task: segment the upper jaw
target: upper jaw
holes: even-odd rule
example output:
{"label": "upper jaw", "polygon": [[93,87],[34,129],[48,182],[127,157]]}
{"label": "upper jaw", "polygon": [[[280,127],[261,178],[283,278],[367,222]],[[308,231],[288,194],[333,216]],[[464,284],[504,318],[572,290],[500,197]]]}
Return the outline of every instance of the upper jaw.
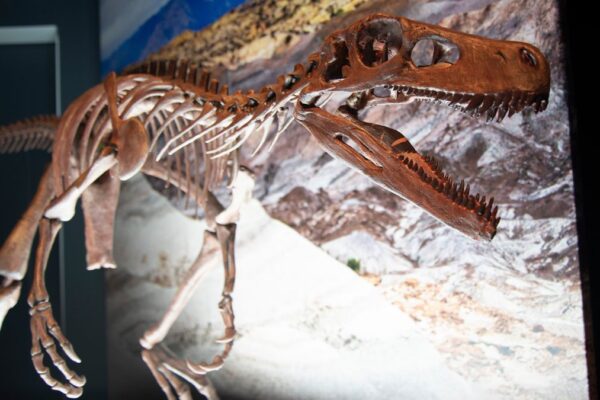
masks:
{"label": "upper jaw", "polygon": [[450,92],[444,90],[431,88],[423,88],[389,84],[365,91],[365,108],[383,104],[406,103],[417,99],[436,103],[447,106],[477,118],[482,118],[488,121],[501,122],[505,117],[522,112],[525,108],[530,107],[536,112],[540,112],[546,109],[548,104],[548,93],[533,93],[510,91],[495,93],[488,93]]}
{"label": "upper jaw", "polygon": [[534,46],[522,42],[495,40],[457,32],[437,26],[409,20],[405,18],[377,14],[359,21],[348,28],[331,34],[326,40],[318,57],[318,65],[309,85],[309,91],[330,90],[336,91],[361,92],[388,85],[401,91],[403,96],[415,96],[444,101],[468,111],[472,110],[483,115],[495,109],[497,114],[493,116],[515,112],[527,105],[533,105],[540,110],[546,107],[550,82],[550,71],[548,63],[541,51]]}

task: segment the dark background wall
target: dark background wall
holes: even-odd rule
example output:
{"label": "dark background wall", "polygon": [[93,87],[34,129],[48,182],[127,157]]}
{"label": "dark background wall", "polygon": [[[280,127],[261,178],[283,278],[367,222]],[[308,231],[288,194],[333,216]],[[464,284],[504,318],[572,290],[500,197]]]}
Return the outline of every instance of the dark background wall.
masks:
{"label": "dark background wall", "polygon": [[[61,306],[58,273],[58,246],[54,247],[53,254],[47,273],[48,286],[56,318],[66,317],[65,332],[83,361],[82,365],[70,364],[87,378],[83,398],[106,399],[106,386],[104,282],[102,271],[86,272],[82,217],[79,209],[77,216],[64,226],[64,258],[66,277],[62,295],[66,302]],[[77,1],[11,0],[0,0],[0,26],[56,24],[59,30],[61,50],[61,101],[63,110],[69,103],[99,81],[98,4],[96,0]],[[0,97],[0,125],[35,115],[55,113],[53,45],[30,46],[0,46],[0,79],[2,86]],[[19,304],[7,314],[0,336],[0,399],[63,398],[60,394],[49,389],[36,374],[29,356],[31,341],[28,310],[26,301],[31,279],[31,259],[30,269],[23,286]],[[43,168],[50,159],[50,155],[42,152],[31,152],[26,154],[0,156],[0,241],[4,240],[33,196]],[[66,316],[59,315],[63,305]],[[59,372],[52,370],[57,377]]]}
{"label": "dark background wall", "polygon": [[598,351],[600,340],[600,274],[598,270],[600,259],[600,249],[598,239],[599,214],[597,210],[597,135],[593,134],[597,129],[597,125],[590,122],[596,114],[596,101],[589,102],[589,76],[595,76],[596,72],[589,72],[590,65],[595,68],[594,64],[589,64],[588,38],[592,36],[589,31],[594,26],[593,17],[578,3],[561,0],[561,28],[566,43],[567,69],[567,85],[571,133],[571,139],[576,201],[582,288],[583,292],[590,395],[591,399],[598,398],[598,365],[600,365],[600,355]]}

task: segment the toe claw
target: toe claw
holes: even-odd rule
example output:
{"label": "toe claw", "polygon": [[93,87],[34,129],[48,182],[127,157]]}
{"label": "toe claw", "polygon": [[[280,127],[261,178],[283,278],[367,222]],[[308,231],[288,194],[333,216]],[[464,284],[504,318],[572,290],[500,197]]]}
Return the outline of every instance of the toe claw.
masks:
{"label": "toe claw", "polygon": [[[33,364],[36,371],[47,385],[53,389],[62,393],[69,398],[79,398],[82,394],[86,379],[84,376],[80,376],[70,369],[65,359],[58,351],[59,345],[72,361],[79,362],[81,361],[74,351],[72,345],[66,338],[58,325],[54,319],[49,303],[43,304],[38,303],[31,309],[31,324],[32,342],[31,355]],[[61,382],[52,376],[49,368],[44,363],[45,354],[49,357],[52,363],[62,374],[67,382]]]}
{"label": "toe claw", "polygon": [[198,374],[205,374],[208,372],[214,371],[219,369],[224,365],[224,360],[222,356],[218,355],[215,356],[210,364],[206,364],[200,363],[196,364],[189,361],[190,360],[186,361],[186,365],[187,365],[189,369]]}

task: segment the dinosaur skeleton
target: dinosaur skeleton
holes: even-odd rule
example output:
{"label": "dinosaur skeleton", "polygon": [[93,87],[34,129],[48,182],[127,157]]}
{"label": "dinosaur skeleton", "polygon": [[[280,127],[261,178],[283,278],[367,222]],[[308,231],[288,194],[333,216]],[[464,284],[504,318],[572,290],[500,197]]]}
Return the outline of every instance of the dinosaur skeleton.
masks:
{"label": "dinosaur skeleton", "polygon": [[[52,142],[52,161],[42,178],[33,201],[0,250],[0,322],[16,301],[27,266],[31,245],[37,229],[40,239],[35,255],[34,280],[28,299],[31,308],[32,358],[35,369],[49,386],[72,398],[82,395],[85,378],[75,373],[58,352],[56,342],[71,361],[81,362],[53,316],[43,277],[48,256],[62,223],[72,218],[77,200],[82,197],[84,215],[88,269],[117,267],[112,255],[113,224],[121,182],[140,172],[172,184],[205,213],[207,224],[202,248],[163,318],[141,337],[143,359],[168,398],[191,399],[189,384],[210,399],[218,397],[206,374],[220,368],[233,347],[235,331],[232,297],[235,275],[234,240],[240,205],[253,192],[253,172],[239,164],[238,149],[253,135],[261,135],[252,155],[272,144],[294,119],[304,126],[326,151],[372,178],[377,183],[421,207],[442,222],[475,239],[492,240],[500,219],[492,198],[470,194],[469,185],[455,183],[431,157],[422,157],[399,131],[359,119],[364,109],[383,104],[405,103],[418,99],[434,101],[497,122],[532,105],[536,112],[546,109],[549,90],[549,66],[540,51],[530,44],[487,39],[397,17],[376,14],[360,20],[349,27],[329,35],[319,53],[312,54],[305,65],[296,65],[293,71],[257,92],[251,91],[231,93],[198,66],[186,61],[150,62],[134,66],[118,77],[114,73],[72,103],[61,118],[44,117],[14,124],[0,129],[0,152],[47,149]],[[205,274],[206,261],[221,249],[226,280],[219,305],[224,325],[222,352],[206,363],[178,359],[161,343]],[[212,192],[226,181],[233,192],[230,207],[223,207]],[[325,110],[324,104],[335,93],[347,96],[335,115]],[[62,381],[52,377],[44,361],[45,353],[65,377]]]}

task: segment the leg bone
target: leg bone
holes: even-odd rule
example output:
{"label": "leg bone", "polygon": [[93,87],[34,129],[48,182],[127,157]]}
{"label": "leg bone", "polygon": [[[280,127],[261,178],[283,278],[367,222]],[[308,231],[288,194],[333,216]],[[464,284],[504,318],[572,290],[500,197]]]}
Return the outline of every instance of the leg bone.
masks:
{"label": "leg bone", "polygon": [[160,322],[147,330],[140,340],[141,345],[146,349],[150,349],[163,340],[166,336],[173,324],[189,301],[198,285],[206,275],[208,271],[206,266],[209,265],[207,261],[213,256],[218,248],[218,242],[213,232],[205,231],[203,245],[200,253],[188,271],[182,285],[179,288],[169,307]]}
{"label": "leg bone", "polygon": [[238,172],[232,185],[232,200],[230,205],[216,217],[217,224],[226,225],[238,222],[240,209],[244,203],[248,201],[251,197],[255,181],[253,173],[243,166]]}

